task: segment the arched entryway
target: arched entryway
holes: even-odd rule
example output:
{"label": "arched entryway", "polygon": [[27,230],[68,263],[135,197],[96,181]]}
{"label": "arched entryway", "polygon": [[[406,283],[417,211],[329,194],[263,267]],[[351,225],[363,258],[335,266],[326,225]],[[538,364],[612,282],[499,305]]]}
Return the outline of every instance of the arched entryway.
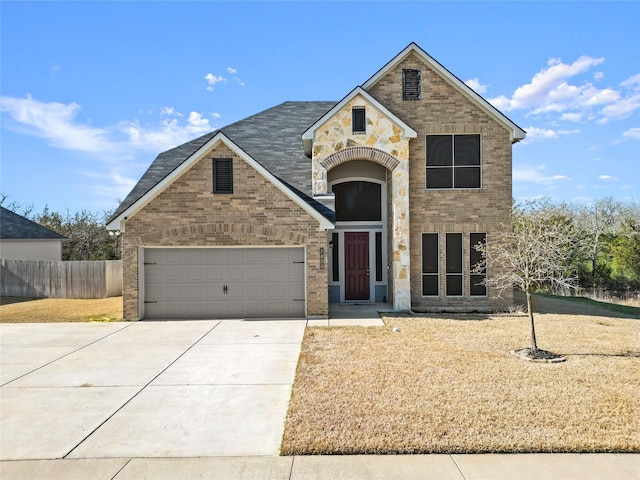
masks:
{"label": "arched entryway", "polygon": [[388,220],[387,191],[388,169],[380,164],[367,160],[359,159],[341,162],[328,171],[327,180],[329,192],[335,194],[336,229],[329,231],[330,258],[329,267],[329,302],[362,303],[387,302],[388,298],[388,239],[387,230]]}

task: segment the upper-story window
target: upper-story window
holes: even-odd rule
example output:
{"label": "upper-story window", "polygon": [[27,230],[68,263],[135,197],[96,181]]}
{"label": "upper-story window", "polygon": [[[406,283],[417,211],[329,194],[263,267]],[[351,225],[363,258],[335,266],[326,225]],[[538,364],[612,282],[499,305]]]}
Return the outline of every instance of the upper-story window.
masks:
{"label": "upper-story window", "polygon": [[364,106],[354,106],[352,109],[352,133],[366,133],[366,110]]}
{"label": "upper-story window", "polygon": [[461,134],[457,135],[426,135],[426,189],[476,189],[481,188],[481,173],[480,134]]}
{"label": "upper-story window", "polygon": [[417,69],[403,69],[403,101],[421,100],[421,71]]}

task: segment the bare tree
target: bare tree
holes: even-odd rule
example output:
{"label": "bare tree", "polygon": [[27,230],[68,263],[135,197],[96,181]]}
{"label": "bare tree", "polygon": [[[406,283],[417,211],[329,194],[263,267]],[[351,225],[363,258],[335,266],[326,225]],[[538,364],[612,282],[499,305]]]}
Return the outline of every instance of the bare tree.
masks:
{"label": "bare tree", "polygon": [[16,200],[9,200],[10,195],[0,192],[0,206],[1,206],[17,214],[30,219],[34,208],[34,204],[23,204]]}
{"label": "bare tree", "polygon": [[623,207],[620,202],[616,201],[611,196],[606,198],[598,199],[591,204],[583,206],[577,209],[576,218],[580,228],[584,233],[586,242],[585,247],[588,259],[591,266],[591,283],[593,288],[597,288],[600,284],[598,273],[599,261],[603,244],[603,236],[608,235],[616,234],[621,230],[620,219]]}
{"label": "bare tree", "polygon": [[513,206],[511,225],[503,225],[499,231],[490,232],[486,242],[475,247],[482,255],[482,260],[474,267],[474,272],[489,271],[484,283],[494,286],[499,295],[506,290],[516,287],[522,290],[526,295],[528,316],[530,320],[531,340],[530,356],[543,359],[549,353],[538,349],[536,336],[532,293],[537,289],[544,286],[561,286],[565,288],[575,288],[576,277],[570,269],[568,261],[576,239],[576,233],[572,220],[546,201],[535,201]]}

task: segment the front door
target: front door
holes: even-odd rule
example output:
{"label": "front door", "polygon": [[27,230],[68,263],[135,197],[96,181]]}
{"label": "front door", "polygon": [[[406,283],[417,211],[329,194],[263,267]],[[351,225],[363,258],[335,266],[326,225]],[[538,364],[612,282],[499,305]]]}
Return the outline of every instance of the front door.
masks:
{"label": "front door", "polygon": [[369,232],[345,232],[344,236],[345,254],[345,300],[370,300],[370,281],[369,258]]}

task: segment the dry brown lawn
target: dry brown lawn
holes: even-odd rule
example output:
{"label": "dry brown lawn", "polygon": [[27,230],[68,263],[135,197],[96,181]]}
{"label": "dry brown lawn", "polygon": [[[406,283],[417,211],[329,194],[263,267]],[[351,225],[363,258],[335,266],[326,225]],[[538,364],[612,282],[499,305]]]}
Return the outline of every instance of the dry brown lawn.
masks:
{"label": "dry brown lawn", "polygon": [[[465,452],[640,452],[640,320],[597,315],[590,311],[578,315],[573,304],[557,311],[566,313],[544,313],[536,316],[538,347],[567,356],[567,362],[556,364],[531,363],[512,356],[509,351],[530,345],[528,317],[518,316],[477,317],[473,319],[425,317],[385,317],[386,327],[308,328],[305,334],[281,449],[282,454],[440,453]],[[555,310],[542,300],[548,312]]]}
{"label": "dry brown lawn", "polygon": [[30,323],[63,322],[104,321],[121,321],[123,316],[122,307],[122,296],[103,299],[55,299],[51,298],[43,299],[21,299],[3,298],[0,307],[0,323]]}

